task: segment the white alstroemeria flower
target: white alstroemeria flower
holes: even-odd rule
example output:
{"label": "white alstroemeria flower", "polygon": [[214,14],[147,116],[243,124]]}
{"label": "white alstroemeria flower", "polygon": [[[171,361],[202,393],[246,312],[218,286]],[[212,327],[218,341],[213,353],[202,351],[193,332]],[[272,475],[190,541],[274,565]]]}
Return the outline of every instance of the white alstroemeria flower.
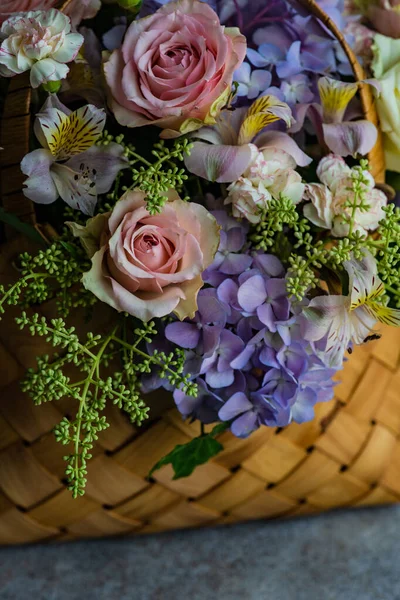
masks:
{"label": "white alstroemeria flower", "polygon": [[69,69],[65,63],[73,61],[83,43],[84,39],[80,33],[71,33],[71,25],[69,17],[55,9],[41,10],[15,14],[2,24],[0,36],[3,40],[0,47],[0,74],[9,77],[30,70],[30,83],[34,89],[42,84],[63,79],[67,76]]}
{"label": "white alstroemeria flower", "polygon": [[362,344],[370,334],[378,321],[387,325],[400,326],[400,310],[390,308],[382,304],[381,299],[385,292],[384,285],[377,275],[377,264],[370,252],[366,251],[363,259],[358,261],[353,259],[344,263],[349,279],[349,292],[347,296],[340,295],[320,296],[315,298],[303,309],[303,313],[306,318],[304,335],[307,340],[314,342],[324,341],[325,347],[320,349],[327,358],[331,366],[337,366],[342,363],[344,354],[351,342],[355,344]]}
{"label": "white alstroemeria flower", "polygon": [[72,208],[81,210],[85,214],[92,215],[97,201],[97,194],[106,193],[110,188],[118,172],[129,165],[124,155],[124,148],[119,144],[111,143],[106,146],[98,146],[94,145],[104,129],[106,117],[104,110],[91,105],[84,106],[73,112],[59,102],[56,96],[50,96],[37,116],[34,127],[35,133],[43,148],[35,150],[24,157],[21,163],[21,171],[29,177],[25,182],[24,194],[34,202],[45,204],[53,203],[59,196]]}

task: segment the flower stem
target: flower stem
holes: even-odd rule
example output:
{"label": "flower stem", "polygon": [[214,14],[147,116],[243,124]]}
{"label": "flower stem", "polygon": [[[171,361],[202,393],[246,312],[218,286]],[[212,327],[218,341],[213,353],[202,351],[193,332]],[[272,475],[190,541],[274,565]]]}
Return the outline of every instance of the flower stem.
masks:
{"label": "flower stem", "polygon": [[21,292],[24,287],[26,287],[25,283],[29,280],[36,279],[42,279],[49,278],[51,274],[45,273],[31,273],[26,275],[20,279],[10,287],[0,300],[0,315],[2,312],[2,306],[10,296],[14,292],[20,288]]}
{"label": "flower stem", "polygon": [[83,388],[76,420],[77,422],[75,436],[75,481],[79,481],[79,463],[80,457],[79,448],[81,433],[83,411],[86,405],[86,400],[89,389],[93,381],[94,374],[98,371],[101,359],[107,347],[113,338],[118,328],[118,326],[113,329],[111,334],[107,336],[100,348],[100,349],[97,355],[91,354],[94,358]]}

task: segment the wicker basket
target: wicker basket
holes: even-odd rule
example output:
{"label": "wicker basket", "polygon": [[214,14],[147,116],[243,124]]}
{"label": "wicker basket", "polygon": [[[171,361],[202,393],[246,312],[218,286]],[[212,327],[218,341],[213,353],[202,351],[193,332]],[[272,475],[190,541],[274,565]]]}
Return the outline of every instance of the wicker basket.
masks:
{"label": "wicker basket", "polygon": [[[346,364],[334,400],[317,406],[315,421],[282,429],[261,428],[245,441],[226,433],[220,437],[225,450],[208,464],[200,466],[190,478],[173,481],[169,466],[156,472],[153,480],[146,477],[153,464],[176,445],[186,442],[198,434],[198,427],[184,422],[166,395],[155,396],[153,419],[144,429],[136,430],[116,408],[108,407],[107,416],[112,426],[100,435],[89,468],[87,494],[74,501],[63,483],[64,448],[55,442],[52,427],[75,408],[68,399],[38,408],[21,392],[19,380],[25,369],[35,364],[35,357],[49,350],[44,342],[18,330],[13,320],[15,310],[10,309],[0,327],[0,543],[19,543],[49,540],[68,540],[86,537],[154,532],[169,529],[229,523],[256,518],[272,518],[302,515],[338,507],[390,503],[400,501],[400,330],[387,329],[383,338],[357,349]],[[2,197],[4,206],[26,220],[35,221],[33,206],[21,193],[23,176],[19,168],[20,159],[28,150],[30,90],[24,77],[13,80],[6,103],[0,143],[5,149],[2,155]],[[6,283],[16,277],[12,259],[24,248],[27,241],[17,238],[2,247],[0,253],[0,279]],[[376,178],[382,181],[384,172],[382,149],[379,143],[370,156]],[[362,92],[364,111],[372,121],[377,119],[369,93],[366,87]],[[49,302],[39,308],[48,317],[55,307]],[[358,80],[364,76],[350,54]],[[301,2],[320,15],[320,9],[310,2]],[[325,21],[341,40],[340,34],[323,14]]]}

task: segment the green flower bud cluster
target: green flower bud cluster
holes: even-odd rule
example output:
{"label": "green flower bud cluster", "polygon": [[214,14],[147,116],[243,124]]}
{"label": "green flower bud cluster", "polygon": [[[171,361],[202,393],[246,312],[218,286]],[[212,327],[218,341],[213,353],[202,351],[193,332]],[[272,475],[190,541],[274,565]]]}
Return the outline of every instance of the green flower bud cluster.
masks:
{"label": "green flower bud cluster", "polygon": [[252,228],[250,239],[256,249],[271,252],[280,258],[287,268],[287,290],[292,297],[300,301],[325,278],[327,273],[340,278],[344,270],[343,263],[353,258],[361,259],[367,249],[374,255],[377,261],[379,275],[384,282],[390,304],[400,307],[400,286],[399,282],[400,262],[400,209],[391,204],[384,208],[385,217],[379,224],[374,236],[361,233],[354,228],[357,211],[368,211],[370,207],[366,198],[366,187],[371,184],[365,174],[368,166],[367,161],[362,160],[359,167],[353,167],[352,181],[349,187],[349,196],[345,203],[343,219],[349,226],[348,235],[342,238],[333,238],[330,233],[315,226],[301,215],[301,208],[295,206],[290,199],[282,196],[278,199],[271,199],[266,207],[262,209],[260,222]]}
{"label": "green flower bud cluster", "polygon": [[[55,430],[56,440],[66,446],[72,446],[72,452],[65,456],[67,485],[74,497],[82,495],[85,489],[87,469],[87,462],[91,457],[91,452],[94,443],[108,425],[104,412],[107,402],[111,402],[127,414],[131,422],[138,426],[147,419],[149,410],[141,396],[141,386],[140,373],[150,373],[154,368],[174,386],[189,395],[196,396],[198,387],[190,380],[190,375],[184,373],[185,356],[181,350],[168,354],[156,351],[149,355],[146,350],[146,343],[150,343],[157,332],[154,321],[134,328],[132,317],[123,315],[113,330],[104,335],[88,333],[82,342],[73,327],[68,327],[63,318],[47,319],[35,312],[31,317],[23,312],[16,320],[21,329],[27,328],[32,336],[44,337],[47,342],[60,350],[51,357],[47,355],[37,358],[37,368],[28,370],[22,384],[23,391],[29,393],[37,405],[67,397],[75,399],[77,403],[77,412],[74,418],[64,417]],[[109,367],[113,366],[113,375],[109,374]],[[75,374],[71,377],[71,365]],[[116,369],[117,365],[122,366],[122,370]]]}

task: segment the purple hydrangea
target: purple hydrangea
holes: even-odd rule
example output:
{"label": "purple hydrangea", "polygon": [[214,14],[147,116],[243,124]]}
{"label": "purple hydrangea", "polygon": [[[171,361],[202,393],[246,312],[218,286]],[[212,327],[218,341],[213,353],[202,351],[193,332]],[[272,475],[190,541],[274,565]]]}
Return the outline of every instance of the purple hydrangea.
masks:
{"label": "purple hydrangea", "polygon": [[[160,344],[182,347],[186,355],[184,370],[197,383],[199,392],[196,398],[188,397],[180,390],[173,391],[176,404],[184,418],[194,418],[206,423],[218,421],[229,422],[231,430],[237,437],[245,437],[260,426],[285,426],[293,421],[300,423],[313,419],[315,403],[332,399],[334,369],[328,367],[318,346],[305,341],[301,328],[301,309],[286,294],[285,268],[276,256],[252,250],[248,241],[248,223],[240,222],[228,215],[222,203],[208,195],[202,201],[213,213],[221,228],[220,245],[213,262],[203,274],[204,287],[198,294],[198,310],[193,319],[167,323]],[[298,123],[302,124],[309,105],[319,101],[317,82],[321,74],[349,73],[350,65],[337,42],[323,24],[294,2],[283,0],[207,0],[227,26],[239,26],[248,41],[247,59],[236,73],[239,105],[248,105],[256,98],[265,94],[273,94],[289,104]],[[320,4],[341,27],[343,0],[318,0]],[[153,373],[148,379],[148,388],[167,384]],[[169,0],[147,0],[146,5],[158,7]]]}
{"label": "purple hydrangea", "polygon": [[212,212],[222,227],[221,243],[213,263],[206,272],[206,286],[199,292],[197,313],[193,319],[182,322],[175,321],[166,325],[164,339],[184,349],[186,354],[185,372],[190,372],[192,379],[198,383],[199,391],[197,398],[188,397],[180,390],[174,390],[174,400],[183,416],[199,419],[203,422],[229,421],[232,432],[239,437],[245,437],[260,426],[285,426],[294,421],[300,423],[313,418],[315,403],[332,399],[334,385],[332,378],[336,371],[323,363],[323,353],[306,341],[302,335],[300,307],[289,300],[286,290],[284,267],[276,256],[250,250],[246,242],[246,227],[221,210]]}
{"label": "purple hydrangea", "polygon": [[[296,116],[303,106],[319,102],[317,83],[320,75],[347,75],[351,73],[351,66],[340,45],[324,24],[293,0],[289,3],[282,0],[271,2],[260,2],[257,11],[254,0],[243,0],[239,5],[240,10],[230,16],[229,25],[240,26],[248,39],[247,60],[234,75],[238,85],[238,101],[240,105],[251,101],[261,95],[272,94],[288,104]],[[333,20],[342,31],[345,27],[344,16],[344,0],[319,0],[320,6]]]}

